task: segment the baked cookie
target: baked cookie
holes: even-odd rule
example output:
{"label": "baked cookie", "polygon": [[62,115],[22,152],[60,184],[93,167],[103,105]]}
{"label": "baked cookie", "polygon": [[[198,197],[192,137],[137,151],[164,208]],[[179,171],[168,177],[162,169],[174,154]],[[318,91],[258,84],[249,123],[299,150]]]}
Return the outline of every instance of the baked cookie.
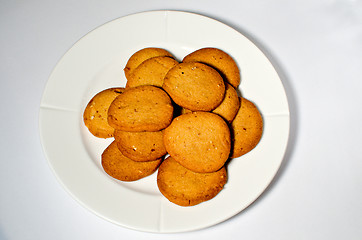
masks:
{"label": "baked cookie", "polygon": [[163,156],[167,154],[163,141],[163,131],[149,132],[128,132],[117,130],[115,130],[114,137],[118,147],[122,154],[131,159],[135,161],[150,161],[154,160]]}
{"label": "baked cookie", "polygon": [[163,89],[169,94],[175,103],[187,109],[194,111],[209,111],[215,109],[220,104],[224,97],[225,89],[224,81],[218,72],[213,68],[201,63],[195,62],[190,62],[188,63],[181,63],[169,70],[164,79]]}
{"label": "baked cookie", "polygon": [[237,113],[239,109],[240,105],[240,103],[238,95],[236,91],[230,84],[226,83],[225,85],[226,87],[225,96],[223,100],[219,106],[215,109],[212,112],[217,114],[222,117],[227,121],[230,122],[233,120]]}
{"label": "baked cookie", "polygon": [[263,120],[261,115],[259,111],[255,105],[251,102],[244,98],[240,98],[241,104],[239,111],[234,119],[231,124],[231,128],[232,144],[231,157],[234,158],[239,157],[245,154],[253,149],[259,142],[261,138],[263,130]]}
{"label": "baked cookie", "polygon": [[136,52],[130,57],[125,66],[124,71],[126,77],[128,80],[130,76],[133,71],[144,61],[148,59],[153,57],[164,56],[173,57],[171,53],[164,49],[160,48],[148,47],[150,48],[145,48],[140,50]]}
{"label": "baked cookie", "polygon": [[158,131],[167,127],[171,122],[173,115],[173,106],[171,100],[165,91],[157,87],[151,86],[140,86],[127,89],[112,102],[108,111],[108,121],[109,125],[118,130],[133,132],[150,131]]}
{"label": "baked cookie", "polygon": [[170,156],[174,158],[178,162],[185,167],[195,172],[205,173],[206,172],[215,172],[221,168],[229,157],[231,144],[230,141],[230,131],[226,122],[219,116],[213,113],[207,112],[193,112],[191,113],[183,114],[173,120],[171,124],[164,132],[164,142],[166,149]]}
{"label": "baked cookie", "polygon": [[126,84],[126,88],[139,86],[144,85],[151,85],[155,86],[162,87],[165,75],[171,68],[178,64],[176,60],[170,57],[160,56],[162,57],[154,57],[146,60],[139,65],[133,72],[129,77]]}
{"label": "baked cookie", "polygon": [[208,173],[196,173],[187,169],[181,165],[171,157],[169,157],[164,161],[163,161],[159,168],[157,178],[157,184],[161,193],[171,202],[181,206],[192,206],[211,199],[215,197],[223,188],[227,181],[227,173],[225,167],[223,167],[216,172]]}
{"label": "baked cookie", "polygon": [[150,175],[156,171],[160,164],[162,160],[158,159],[154,161],[142,162],[137,162],[130,159],[123,155],[119,150],[115,141],[114,141],[103,151],[101,158],[101,163],[104,170],[107,174],[116,179],[123,181],[135,181]]}
{"label": "baked cookie", "polygon": [[86,126],[93,135],[100,138],[108,138],[113,137],[114,128],[109,125],[107,121],[107,115],[108,109],[113,100],[123,92],[125,88],[109,88],[98,93],[93,97],[87,105],[84,111],[83,116],[83,120]]}
{"label": "baked cookie", "polygon": [[233,87],[237,88],[240,83],[240,72],[238,67],[236,63],[232,57],[228,54],[220,49],[214,48],[204,48],[197,50],[184,57],[183,62],[201,62],[206,64],[214,68],[219,71],[219,72],[223,77],[226,82],[230,83]]}

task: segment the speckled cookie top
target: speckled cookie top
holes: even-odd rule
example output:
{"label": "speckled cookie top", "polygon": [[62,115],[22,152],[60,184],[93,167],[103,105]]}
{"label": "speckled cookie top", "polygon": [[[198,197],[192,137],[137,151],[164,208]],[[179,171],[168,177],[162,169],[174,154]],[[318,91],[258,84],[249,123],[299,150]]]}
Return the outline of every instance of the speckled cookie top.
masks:
{"label": "speckled cookie top", "polygon": [[119,149],[122,153],[122,154],[135,161],[149,161],[154,160],[163,156],[166,154],[166,150],[164,146],[163,139],[163,131],[147,132],[128,132],[117,130],[114,133],[115,140]]}
{"label": "speckled cookie top", "polygon": [[225,92],[225,85],[223,80],[219,73],[214,69],[202,63],[191,62],[189,63],[181,63],[172,68],[165,76],[163,87],[175,102],[182,107],[195,111],[209,111],[214,109],[222,102]]}
{"label": "speckled cookie top", "polygon": [[119,150],[117,146],[115,140],[103,151],[101,158],[101,163],[104,170],[107,174],[116,179],[123,181],[135,181],[150,175],[151,174],[156,171],[162,160],[163,159],[158,159],[154,161],[144,162],[137,162],[130,159],[123,155]]}
{"label": "speckled cookie top", "polygon": [[115,99],[110,106],[108,112],[108,122],[113,128],[125,131],[139,132],[142,131],[158,131],[167,127],[171,122],[173,115],[173,106],[171,100],[165,91],[157,87],[151,86],[138,86],[140,87],[130,88],[124,91],[124,93]]}
{"label": "speckled cookie top", "polygon": [[171,157],[168,157],[159,167],[157,179],[157,184],[160,191],[169,201],[181,206],[192,206],[211,199],[217,195],[223,188],[227,180],[227,173],[225,167],[222,168],[215,172],[209,173],[197,173],[187,169],[180,164]]}
{"label": "speckled cookie top", "polygon": [[102,91],[98,93],[90,100],[85,109],[83,115],[83,120],[86,126],[93,135],[100,138],[108,138],[113,137],[114,128],[109,125],[107,119],[109,106],[117,96],[119,96],[124,90],[124,88],[110,88]]}
{"label": "speckled cookie top", "polygon": [[229,128],[225,121],[219,116],[215,114],[207,112],[195,112],[184,114],[174,119],[170,126],[164,130],[164,141],[167,152],[177,161],[186,168],[196,172],[211,172],[216,171],[222,167],[228,158],[230,151],[231,144],[230,141],[230,133]]}

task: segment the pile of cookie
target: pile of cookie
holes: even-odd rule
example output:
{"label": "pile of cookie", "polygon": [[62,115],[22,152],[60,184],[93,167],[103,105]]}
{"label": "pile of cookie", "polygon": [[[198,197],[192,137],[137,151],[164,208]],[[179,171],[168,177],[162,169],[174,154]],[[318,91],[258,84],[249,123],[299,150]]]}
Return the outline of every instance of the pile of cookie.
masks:
{"label": "pile of cookie", "polygon": [[101,163],[106,173],[116,179],[123,181],[137,181],[157,171],[157,185],[160,191],[169,201],[181,206],[192,206],[213,198],[222,190],[227,181],[226,161],[239,157],[254,149],[262,137],[263,121],[260,112],[252,102],[238,95],[237,89],[240,83],[240,74],[238,66],[232,57],[222,50],[215,48],[205,48],[199,49],[185,56],[181,62],[177,61],[169,51],[159,48],[144,48],[133,54],[129,59],[124,69],[127,82],[125,87],[117,87],[104,90],[95,95],[86,106],[83,116],[84,123],[93,135],[100,138],[114,138],[113,142],[102,152]]}

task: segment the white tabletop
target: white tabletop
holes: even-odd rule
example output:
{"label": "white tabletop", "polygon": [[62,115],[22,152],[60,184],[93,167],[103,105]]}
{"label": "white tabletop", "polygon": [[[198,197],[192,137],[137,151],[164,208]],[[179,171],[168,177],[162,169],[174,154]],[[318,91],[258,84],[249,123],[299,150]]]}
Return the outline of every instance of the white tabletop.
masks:
{"label": "white tabletop", "polygon": [[[1,111],[0,178],[0,239],[210,239],[230,238],[237,239],[362,239],[362,127],[361,92],[362,86],[362,2],[358,0],[286,1],[254,1],[236,0],[216,1],[212,0],[156,1],[110,1],[52,1],[39,0],[35,1],[2,1],[0,5],[0,97],[2,105]],[[267,190],[250,207],[224,222],[202,230],[175,234],[160,234],[141,232],[124,228],[104,220],[83,207],[68,194],[53,174],[43,152],[40,140],[38,123],[40,102],[48,77],[64,53],[79,39],[93,29],[116,18],[139,12],[166,9],[194,12],[219,20],[241,32],[258,45],[272,62],[283,82],[289,103],[291,120],[290,138],[286,154],[279,172]]]}

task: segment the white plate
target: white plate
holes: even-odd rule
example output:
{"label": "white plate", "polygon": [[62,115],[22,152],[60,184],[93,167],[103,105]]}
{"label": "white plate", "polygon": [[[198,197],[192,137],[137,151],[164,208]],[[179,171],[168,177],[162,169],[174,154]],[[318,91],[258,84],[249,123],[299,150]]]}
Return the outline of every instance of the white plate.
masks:
{"label": "white plate", "polygon": [[[289,132],[289,112],[287,100],[282,84],[273,66],[259,49],[249,40],[237,31],[215,20],[195,14],[175,11],[153,11],[126,16],[107,23],[92,31],[81,39],[62,57],[49,78],[40,106],[40,133],[45,154],[57,178],[75,199],[94,213],[116,224],[133,229],[151,232],[181,232],[204,228],[226,220],[244,209],[260,196],[272,180],[280,166],[286,149]],[[100,163],[100,155],[112,140],[97,139],[90,134],[82,122],[83,111],[90,98],[105,88],[117,86],[125,86],[125,80],[123,69],[129,57],[137,50],[149,46],[165,48],[175,55],[180,61],[186,54],[203,47],[216,47],[228,52],[237,62],[241,70],[242,79],[239,92],[258,106],[264,118],[264,133],[259,144],[254,150],[238,159],[233,159],[228,166],[229,179],[224,189],[214,199],[192,207],[181,207],[171,203],[158,192],[155,174],[136,182],[126,183],[115,180],[104,173]]]}

